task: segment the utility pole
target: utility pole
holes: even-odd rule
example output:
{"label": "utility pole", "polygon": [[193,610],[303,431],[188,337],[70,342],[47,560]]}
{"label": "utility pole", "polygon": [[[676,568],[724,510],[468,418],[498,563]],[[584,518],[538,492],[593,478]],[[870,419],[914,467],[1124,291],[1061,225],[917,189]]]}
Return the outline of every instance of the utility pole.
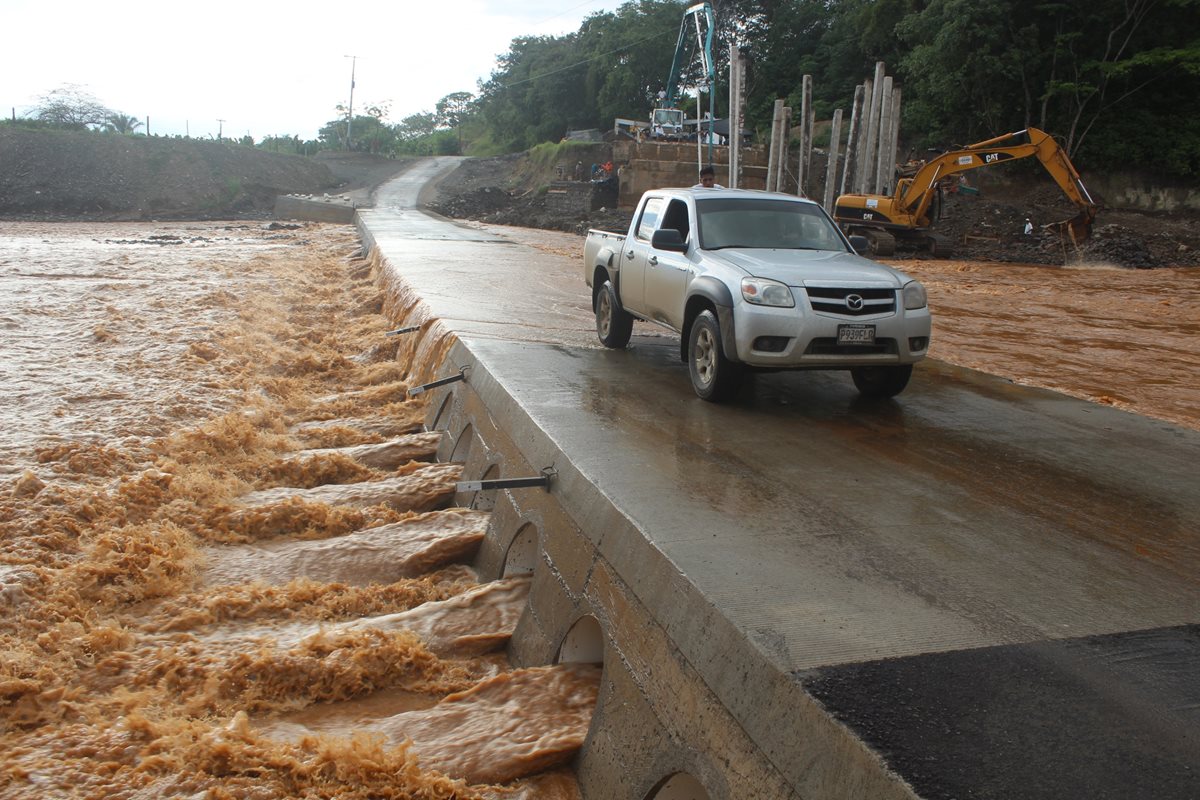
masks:
{"label": "utility pole", "polygon": [[346,55],[343,57],[348,57],[352,59],[352,72],[351,77],[349,102],[347,114],[347,126],[346,149],[351,151],[352,147],[351,142],[352,125],[353,103],[353,97],[355,86],[355,72],[357,55]]}
{"label": "utility pole", "polygon": [[223,125],[224,119],[218,119],[219,127],[218,136],[217,138],[219,142],[222,139],[223,131]]}

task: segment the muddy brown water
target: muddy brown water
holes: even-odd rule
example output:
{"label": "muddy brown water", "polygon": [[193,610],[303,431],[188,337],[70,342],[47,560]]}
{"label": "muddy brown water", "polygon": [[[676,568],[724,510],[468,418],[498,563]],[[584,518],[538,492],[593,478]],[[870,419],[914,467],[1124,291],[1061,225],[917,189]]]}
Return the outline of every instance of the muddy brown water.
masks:
{"label": "muddy brown water", "polygon": [[425,408],[406,395],[414,363],[434,364],[450,342],[432,329],[415,345],[382,338],[389,325],[376,266],[358,257],[360,243],[350,227],[312,225],[273,231],[258,223],[88,224],[0,223],[0,769],[0,799],[37,796],[156,797],[578,797],[567,763],[583,742],[595,703],[600,670],[582,664],[514,670],[501,652],[525,604],[528,578],[482,584],[467,566],[487,527],[486,513],[448,507],[459,467],[432,463],[437,438],[419,431]]}

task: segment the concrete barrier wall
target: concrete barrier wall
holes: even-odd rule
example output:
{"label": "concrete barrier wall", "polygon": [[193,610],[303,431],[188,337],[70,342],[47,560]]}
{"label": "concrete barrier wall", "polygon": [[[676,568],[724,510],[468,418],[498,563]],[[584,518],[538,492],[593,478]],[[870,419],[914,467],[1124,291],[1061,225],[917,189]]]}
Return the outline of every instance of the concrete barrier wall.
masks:
{"label": "concrete barrier wall", "polygon": [[[702,147],[699,157],[695,143],[669,143],[618,141],[613,144],[613,163],[622,167],[618,208],[634,208],[644,191],[654,188],[692,186],[698,181],[698,157],[707,158],[708,147]],[[764,148],[745,148],[742,153],[742,189],[766,189],[766,154]],[[728,186],[730,182],[728,174],[728,146],[714,146],[712,152],[717,184]]]}
{"label": "concrete barrier wall", "polygon": [[286,220],[297,220],[343,224],[351,224],[355,222],[356,208],[348,201],[339,200],[330,201],[292,196],[280,196],[276,199],[274,214],[277,219]]}
{"label": "concrete barrier wall", "polygon": [[445,376],[468,364],[468,380],[432,391],[428,406],[427,428],[447,432],[438,458],[464,461],[463,480],[537,475],[546,466],[557,470],[550,489],[465,493],[454,498],[459,505],[493,511],[492,522],[474,564],[485,581],[503,576],[520,540],[536,531],[537,546],[530,599],[510,646],[510,659],[520,667],[557,662],[568,632],[583,618],[594,617],[602,633],[604,676],[600,698],[587,741],[575,765],[586,800],[625,800],[655,797],[656,788],[678,773],[694,777],[711,798],[914,798],[909,788],[854,736],[837,723],[717,612],[598,487],[579,472],[488,368],[487,361],[459,341],[446,354]]}

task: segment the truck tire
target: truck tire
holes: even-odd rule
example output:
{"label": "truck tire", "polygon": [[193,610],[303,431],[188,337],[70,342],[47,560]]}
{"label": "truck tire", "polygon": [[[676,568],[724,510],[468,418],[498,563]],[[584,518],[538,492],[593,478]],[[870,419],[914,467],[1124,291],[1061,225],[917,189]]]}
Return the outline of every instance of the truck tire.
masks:
{"label": "truck tire", "polygon": [[856,387],[863,396],[870,398],[884,399],[893,397],[903,391],[907,385],[911,376],[913,365],[873,366],[855,367],[850,370],[853,381]]}
{"label": "truck tire", "polygon": [[743,371],[741,364],[729,361],[723,353],[719,323],[712,311],[706,309],[698,315],[692,324],[688,339],[688,361],[690,378],[696,394],[703,400],[711,402],[720,402],[730,399],[737,391],[740,385]]}
{"label": "truck tire", "polygon": [[631,338],[633,317],[622,307],[610,280],[605,282],[597,294],[595,308],[596,328],[599,340],[605,347],[617,349],[626,347]]}

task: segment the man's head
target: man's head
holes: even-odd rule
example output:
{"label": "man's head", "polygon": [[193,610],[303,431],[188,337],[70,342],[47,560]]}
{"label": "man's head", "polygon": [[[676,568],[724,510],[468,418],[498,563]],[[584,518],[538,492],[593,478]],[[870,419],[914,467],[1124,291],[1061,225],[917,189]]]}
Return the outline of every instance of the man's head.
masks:
{"label": "man's head", "polygon": [[705,187],[712,187],[715,182],[715,171],[714,167],[710,165],[705,165],[700,171],[700,183]]}

